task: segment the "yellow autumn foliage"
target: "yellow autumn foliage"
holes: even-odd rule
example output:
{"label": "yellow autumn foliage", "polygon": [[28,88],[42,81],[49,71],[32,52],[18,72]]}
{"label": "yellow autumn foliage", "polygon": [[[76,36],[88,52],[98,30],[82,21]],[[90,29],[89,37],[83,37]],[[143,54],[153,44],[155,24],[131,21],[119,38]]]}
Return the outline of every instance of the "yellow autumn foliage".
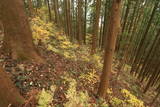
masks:
{"label": "yellow autumn foliage", "polygon": [[144,102],[140,100],[135,96],[128,91],[129,90],[123,89],[121,91],[124,97],[125,97],[125,101],[128,103],[130,103],[128,104],[132,106],[130,107],[145,107],[144,104]]}
{"label": "yellow autumn foliage", "polygon": [[52,32],[52,26],[54,26],[50,23],[47,23],[40,19],[40,17],[36,17],[32,19],[31,22],[31,26],[33,33],[33,37],[35,44],[38,44],[39,40],[40,41],[44,43],[48,41],[50,36],[51,34],[52,36],[51,30]]}

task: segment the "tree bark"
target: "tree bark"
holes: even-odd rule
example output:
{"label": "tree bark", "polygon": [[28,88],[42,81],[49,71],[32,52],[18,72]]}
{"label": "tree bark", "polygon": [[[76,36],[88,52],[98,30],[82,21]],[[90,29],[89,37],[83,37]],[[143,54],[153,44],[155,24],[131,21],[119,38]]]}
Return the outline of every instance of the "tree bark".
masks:
{"label": "tree bark", "polygon": [[49,21],[53,20],[52,19],[51,11],[50,2],[51,1],[47,0],[48,10],[49,17]]}
{"label": "tree bark", "polygon": [[95,54],[97,46],[97,42],[99,30],[99,24],[100,12],[101,4],[101,0],[95,0],[96,6],[96,12],[94,16],[94,20],[93,29],[94,27],[93,31],[92,44],[91,55]]}
{"label": "tree bark", "polygon": [[60,16],[59,11],[59,7],[58,3],[59,5],[58,0],[53,0],[54,6],[55,19],[55,21],[57,24],[59,28],[61,24],[60,23]]}
{"label": "tree bark", "polygon": [[77,31],[78,30],[77,32],[78,34],[78,39],[80,46],[82,44],[82,40],[83,38],[82,33],[83,35],[82,30],[82,24],[83,16],[82,18],[83,12],[83,7],[82,9],[83,1],[82,0],[78,0],[78,16],[77,20],[78,22],[77,21],[78,27]]}
{"label": "tree bark", "polygon": [[145,49],[144,50],[144,45],[143,45],[146,38],[148,34],[149,30],[151,26],[152,21],[156,12],[157,6],[158,8],[158,3],[155,3],[154,7],[152,11],[151,16],[148,23],[145,31],[144,34],[143,34],[139,44],[138,43],[137,51],[136,51],[134,60],[133,60],[131,72],[133,72],[137,63],[140,58],[138,58],[142,56],[140,53],[142,52],[143,53]]}
{"label": "tree bark", "polygon": [[99,87],[98,92],[99,97],[104,98],[106,97],[106,93],[109,86],[109,81],[110,75],[112,68],[113,56],[115,49],[116,42],[117,36],[119,32],[120,28],[120,16],[121,4],[121,0],[113,0],[113,2],[111,10],[111,17],[109,19],[109,23],[107,35],[107,42],[105,52],[104,62],[103,71],[100,79],[101,79]]}
{"label": "tree bark", "polygon": [[84,40],[84,44],[86,44],[86,40],[87,30],[87,11],[88,7],[87,9],[88,5],[87,7],[88,0],[85,0],[85,10],[84,23],[84,34],[83,38]]}
{"label": "tree bark", "polygon": [[9,107],[10,104],[11,106],[12,107],[20,107],[24,102],[24,98],[23,98],[15,87],[14,85],[7,74],[7,73],[2,70],[2,68],[0,68],[0,84],[1,82],[0,89],[0,107]]}
{"label": "tree bark", "polygon": [[5,52],[9,52],[11,55],[13,59],[22,60],[33,60],[39,63],[44,63],[44,61],[39,55],[35,48],[35,47],[33,43],[32,33],[26,15],[24,11],[24,8],[23,1],[19,0],[1,0],[0,3],[0,10],[2,10],[2,21],[4,28],[4,39],[3,48]]}
{"label": "tree bark", "polygon": [[34,9],[32,4],[32,0],[28,0],[29,12],[30,16],[33,17],[34,13]]}

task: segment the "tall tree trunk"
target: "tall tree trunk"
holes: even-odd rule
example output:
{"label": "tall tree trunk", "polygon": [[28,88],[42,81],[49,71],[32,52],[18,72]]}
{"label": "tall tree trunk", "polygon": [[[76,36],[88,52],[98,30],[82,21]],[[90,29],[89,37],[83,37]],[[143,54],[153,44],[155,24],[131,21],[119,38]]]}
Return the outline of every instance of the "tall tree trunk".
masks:
{"label": "tall tree trunk", "polygon": [[52,18],[51,11],[50,2],[51,1],[47,0],[48,9],[49,19],[51,22]]}
{"label": "tall tree trunk", "polygon": [[65,12],[66,16],[65,14],[66,18],[65,16],[66,22],[66,32],[67,36],[69,36],[71,40],[72,36],[72,32],[71,19],[71,13],[70,2],[71,4],[70,0],[66,0],[65,2],[64,0],[65,8]]}
{"label": "tall tree trunk", "polygon": [[121,0],[113,0],[111,11],[111,16],[109,20],[109,23],[107,35],[107,42],[105,52],[105,56],[103,71],[101,77],[100,86],[99,84],[98,94],[100,98],[101,96],[103,99],[106,95],[107,90],[109,86],[109,81],[110,75],[112,68],[113,56],[115,48],[117,36],[120,29],[120,15],[121,11],[120,13],[121,7]]}
{"label": "tall tree trunk", "polygon": [[151,14],[151,16],[148,23],[145,31],[144,34],[143,34],[139,44],[138,45],[134,60],[133,60],[131,72],[133,72],[136,65],[138,61],[139,57],[141,57],[141,54],[140,53],[145,50],[144,49],[143,46],[145,45],[143,45],[146,38],[148,34],[149,30],[151,26],[152,21],[156,12],[157,6],[158,8],[158,3],[155,3],[153,10]]}
{"label": "tall tree trunk", "polygon": [[0,107],[11,107],[9,106],[14,107],[20,107],[24,102],[24,98],[19,94],[18,90],[17,90],[7,74],[7,73],[2,70],[2,68],[0,68],[0,84],[1,82],[0,89]]}
{"label": "tall tree trunk", "polygon": [[37,0],[37,8],[40,8],[42,5],[42,0]]}
{"label": "tall tree trunk", "polygon": [[2,10],[2,22],[4,26],[4,35],[5,33],[4,40],[3,49],[7,52],[11,53],[11,55],[13,59],[24,60],[34,60],[39,63],[43,63],[43,60],[38,54],[33,43],[32,33],[26,15],[24,11],[24,6],[22,1],[20,0],[1,0],[0,3],[0,10]]}
{"label": "tall tree trunk", "polygon": [[30,16],[33,17],[34,13],[33,5],[32,4],[32,0],[28,0],[29,12]]}
{"label": "tall tree trunk", "polygon": [[105,8],[104,21],[103,33],[102,38],[102,42],[101,46],[102,44],[101,49],[102,51],[105,47],[106,41],[105,42],[106,38],[107,31],[104,30],[107,29],[108,25],[108,20],[109,22],[108,17],[109,16],[111,16],[109,14],[111,13],[109,12],[108,11],[110,7],[110,3],[111,4],[108,0],[105,0]]}
{"label": "tall tree trunk", "polygon": [[84,37],[83,35],[84,39],[83,37],[84,41],[84,44],[86,44],[86,40],[87,30],[86,32],[87,28],[87,6],[88,0],[85,0],[85,10],[84,23]]}
{"label": "tall tree trunk", "polygon": [[104,14],[102,14],[101,16],[101,20],[100,24],[101,22],[100,28],[99,39],[98,43],[99,42],[98,44],[100,49],[101,47],[103,34],[104,21]]}
{"label": "tall tree trunk", "polygon": [[94,15],[94,20],[93,29],[94,27],[93,32],[92,42],[92,46],[91,53],[92,55],[95,54],[97,46],[97,42],[99,31],[99,24],[100,12],[101,4],[101,0],[95,0],[96,8],[96,13]]}
{"label": "tall tree trunk", "polygon": [[60,16],[59,11],[58,0],[53,0],[54,6],[55,19],[56,24],[57,22],[57,24],[59,28],[61,24],[60,23]]}
{"label": "tall tree trunk", "polygon": [[83,12],[83,7],[82,9],[83,1],[82,0],[78,0],[78,21],[77,19],[78,23],[77,21],[78,26],[77,24],[78,28],[78,32],[77,30],[78,36],[79,45],[80,44],[82,44],[82,40],[83,38],[82,33],[83,35],[82,30],[82,24],[83,16],[82,18]]}
{"label": "tall tree trunk", "polygon": [[122,40],[122,38],[125,36],[123,36],[125,28],[126,28],[127,21],[130,9],[130,6],[131,2],[132,1],[128,0],[127,8],[126,9],[123,22],[122,28],[122,32],[120,36],[119,35],[119,40],[117,40],[117,44],[116,51],[118,54]]}

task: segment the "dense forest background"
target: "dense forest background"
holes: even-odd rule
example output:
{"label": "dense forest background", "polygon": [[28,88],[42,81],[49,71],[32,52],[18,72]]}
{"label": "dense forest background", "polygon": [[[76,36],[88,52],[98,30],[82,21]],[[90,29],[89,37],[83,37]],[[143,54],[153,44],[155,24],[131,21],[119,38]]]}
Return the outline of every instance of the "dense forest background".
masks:
{"label": "dense forest background", "polygon": [[2,85],[0,85],[0,107],[69,107],[160,107],[160,34],[160,0],[0,0],[0,7],[0,81]]}

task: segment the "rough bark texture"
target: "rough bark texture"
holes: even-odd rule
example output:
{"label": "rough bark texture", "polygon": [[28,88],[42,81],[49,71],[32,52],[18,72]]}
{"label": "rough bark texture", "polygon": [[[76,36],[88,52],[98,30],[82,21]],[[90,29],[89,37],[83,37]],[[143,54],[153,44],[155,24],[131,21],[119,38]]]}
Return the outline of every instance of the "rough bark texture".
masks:
{"label": "rough bark texture", "polygon": [[11,53],[11,55],[13,59],[24,60],[30,60],[32,59],[36,61],[36,62],[43,63],[43,61],[41,57],[38,54],[33,43],[32,33],[26,15],[24,11],[24,8],[23,1],[19,0],[1,0],[0,3],[0,8],[3,18],[2,16],[2,21],[4,28],[4,40],[3,49],[5,49],[5,51]]}
{"label": "rough bark texture", "polygon": [[100,97],[104,98],[106,95],[107,90],[109,86],[109,81],[110,75],[112,68],[113,56],[115,48],[117,36],[120,29],[120,16],[121,4],[121,0],[113,0],[113,2],[111,12],[111,16],[109,20],[109,23],[107,35],[107,42],[105,52],[105,56],[103,71],[101,77],[101,81],[99,86],[98,93],[99,97]]}
{"label": "rough bark texture", "polygon": [[0,68],[0,84],[1,82],[0,89],[0,107],[9,107],[10,104],[11,106],[12,107],[20,107],[20,104],[21,106],[24,102],[24,98],[20,95],[18,91],[14,86],[14,85],[10,79],[7,75],[8,74],[1,69],[3,68]]}

